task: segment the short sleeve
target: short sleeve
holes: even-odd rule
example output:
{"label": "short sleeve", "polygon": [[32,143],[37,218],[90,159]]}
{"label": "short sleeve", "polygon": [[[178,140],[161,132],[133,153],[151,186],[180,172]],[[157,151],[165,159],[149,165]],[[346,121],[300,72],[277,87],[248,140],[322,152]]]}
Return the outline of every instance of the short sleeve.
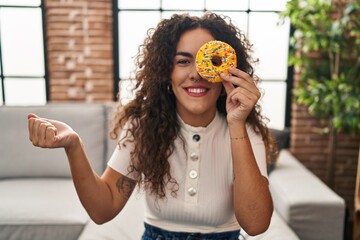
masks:
{"label": "short sleeve", "polygon": [[253,129],[248,123],[246,126],[247,131],[251,144],[254,155],[261,174],[267,178],[268,177],[267,170],[266,151],[264,142],[260,133],[256,133]]}
{"label": "short sleeve", "polygon": [[[126,145],[119,143],[116,147],[107,164],[110,167],[121,174],[130,178],[134,180],[136,179],[136,173],[134,172],[129,173],[129,168],[131,161],[131,152],[133,151],[134,147],[134,143],[129,141],[128,141],[124,144]],[[120,134],[120,135],[119,139],[123,139],[123,138],[126,134],[126,129],[123,129]]]}

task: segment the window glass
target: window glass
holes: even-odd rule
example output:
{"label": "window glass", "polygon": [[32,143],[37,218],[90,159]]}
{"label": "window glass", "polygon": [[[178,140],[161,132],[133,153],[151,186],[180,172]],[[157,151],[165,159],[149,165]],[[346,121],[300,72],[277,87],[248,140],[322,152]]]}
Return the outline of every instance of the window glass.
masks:
{"label": "window glass", "polygon": [[41,2],[41,0],[0,0],[0,5],[4,5],[19,6],[40,6]]}
{"label": "window glass", "polygon": [[134,65],[135,57],[138,52],[139,45],[143,44],[144,38],[146,37],[147,31],[150,27],[155,28],[160,19],[160,11],[148,12],[131,11],[129,12],[124,11],[119,13],[119,60],[120,78],[124,79],[133,77]]}
{"label": "window glass", "polygon": [[279,25],[277,24],[279,20],[278,14],[269,12],[267,13],[251,12],[249,17],[249,38],[253,46],[254,52],[254,56],[260,60],[259,64],[256,67],[256,72],[263,80],[286,80],[287,76],[288,60],[289,27],[289,22],[283,25]]}
{"label": "window glass", "polygon": [[127,1],[119,0],[118,3],[118,7],[124,9],[159,9],[160,7],[160,0],[135,0]]}
{"label": "window glass", "polygon": [[41,9],[37,8],[0,8],[0,18],[1,40],[3,67],[3,74],[10,76],[44,76],[44,60],[42,26]]}
{"label": "window glass", "polygon": [[262,11],[266,10],[271,11],[280,11],[285,10],[285,8],[287,0],[249,0],[250,4],[250,10],[258,10]]}
{"label": "window glass", "polygon": [[242,1],[236,0],[220,0],[222,1],[216,0],[207,0],[206,3],[206,9],[209,10],[247,10],[248,8],[248,1],[246,0],[240,0]]}
{"label": "window glass", "polygon": [[43,78],[32,78],[34,79],[28,78],[24,79],[16,78],[5,78],[5,101],[7,105],[42,105],[46,103],[46,91],[45,82]]}
{"label": "window glass", "polygon": [[286,92],[286,83],[284,82],[262,81],[259,86],[261,91],[263,92],[263,96],[261,98],[260,103],[262,107],[262,112],[270,121],[268,124],[269,127],[277,129],[283,129],[285,122],[285,114]]}
{"label": "window glass", "polygon": [[162,0],[162,9],[168,10],[166,9],[175,10],[204,10],[205,6],[204,4],[204,0]]}
{"label": "window glass", "polygon": [[199,17],[203,15],[203,12],[199,11],[184,11],[180,10],[178,11],[166,11],[162,12],[162,16],[161,14],[162,19],[168,19],[174,14],[182,14],[187,13],[191,16],[199,16]]}
{"label": "window glass", "polygon": [[243,33],[247,34],[248,22],[248,14],[245,12],[224,12],[214,11],[215,13],[226,16],[230,18],[232,23],[240,29]]}
{"label": "window glass", "polygon": [[119,83],[119,91],[120,97],[119,95],[120,101],[121,103],[125,105],[127,103],[135,97],[134,90],[134,89],[136,82],[133,80],[126,79],[122,79]]}

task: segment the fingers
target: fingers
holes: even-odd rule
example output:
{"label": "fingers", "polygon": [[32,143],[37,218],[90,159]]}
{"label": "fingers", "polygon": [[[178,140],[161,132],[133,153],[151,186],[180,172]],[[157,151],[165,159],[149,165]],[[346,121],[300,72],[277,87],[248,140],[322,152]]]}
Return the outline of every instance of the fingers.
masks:
{"label": "fingers", "polygon": [[[242,83],[247,83],[253,85],[255,85],[255,83],[252,77],[247,73],[239,69],[235,68],[228,68],[229,72],[236,78],[232,78],[230,74],[230,78],[227,79],[232,82],[234,83],[232,84],[238,85]],[[243,81],[239,81],[239,79],[238,79],[239,78]]]}
{"label": "fingers", "polygon": [[38,116],[32,113],[29,113],[28,115],[28,119],[33,118],[40,118]]}
{"label": "fingers", "polygon": [[46,148],[53,147],[56,140],[56,134],[57,130],[55,126],[47,120],[42,118],[40,118],[34,114],[29,114],[28,117],[28,122],[29,138],[33,145],[36,146]]}
{"label": "fingers", "polygon": [[231,82],[227,81],[223,81],[223,85],[225,90],[228,96],[235,88],[235,87]]}
{"label": "fingers", "polygon": [[38,133],[39,139],[38,137],[39,143],[40,144],[46,146],[47,146],[47,143],[51,143],[54,142],[55,138],[56,129],[52,124],[48,122],[45,122],[40,124]]}
{"label": "fingers", "polygon": [[257,95],[253,94],[247,90],[242,88],[238,87],[228,95],[228,100],[232,102],[232,103],[239,104],[243,107],[247,108],[251,108],[255,105],[258,100],[258,99]]}
{"label": "fingers", "polygon": [[223,78],[222,79],[233,84],[237,86],[240,86],[246,88],[252,87],[256,86],[254,81],[252,77],[248,74],[245,72],[235,68],[230,68],[228,69],[231,74],[221,74],[219,75]]}
{"label": "fingers", "polygon": [[230,71],[231,75],[221,74],[222,79],[224,80],[223,83],[227,95],[229,95],[236,89],[240,88],[242,93],[249,97],[250,98],[256,98],[257,101],[261,96],[261,94],[255,83],[253,79],[250,75],[245,72],[235,68],[229,68],[229,73]]}

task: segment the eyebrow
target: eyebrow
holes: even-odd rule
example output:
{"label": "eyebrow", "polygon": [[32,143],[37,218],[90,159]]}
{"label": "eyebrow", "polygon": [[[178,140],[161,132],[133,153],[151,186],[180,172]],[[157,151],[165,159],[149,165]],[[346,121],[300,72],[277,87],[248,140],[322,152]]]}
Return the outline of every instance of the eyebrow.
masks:
{"label": "eyebrow", "polygon": [[175,56],[179,56],[178,55],[192,58],[194,56],[188,52],[184,52],[180,51],[181,52],[177,52],[175,55]]}

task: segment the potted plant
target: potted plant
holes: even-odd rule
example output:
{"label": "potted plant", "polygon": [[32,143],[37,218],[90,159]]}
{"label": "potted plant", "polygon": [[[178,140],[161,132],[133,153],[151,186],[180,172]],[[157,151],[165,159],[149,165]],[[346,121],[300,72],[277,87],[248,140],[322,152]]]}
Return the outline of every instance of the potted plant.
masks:
{"label": "potted plant", "polygon": [[320,118],[325,123],[319,131],[323,134],[328,134],[329,147],[327,177],[327,185],[333,187],[336,158],[336,138],[339,132],[354,134],[360,133],[360,5],[359,1],[303,0],[289,0],[286,6],[286,10],[280,13],[281,18],[289,17],[294,30],[290,42],[289,64],[294,66],[295,71],[299,73],[299,81],[294,88],[294,99],[296,103],[306,106],[310,114]]}

